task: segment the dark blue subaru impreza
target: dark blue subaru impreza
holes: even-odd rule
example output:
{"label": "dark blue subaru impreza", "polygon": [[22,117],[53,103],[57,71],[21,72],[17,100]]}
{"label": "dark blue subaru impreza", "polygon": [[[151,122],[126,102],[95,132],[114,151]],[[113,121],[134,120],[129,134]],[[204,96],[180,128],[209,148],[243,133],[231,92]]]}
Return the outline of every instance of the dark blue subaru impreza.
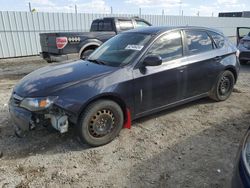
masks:
{"label": "dark blue subaru impreza", "polygon": [[14,87],[10,102],[10,112],[17,135],[22,136],[25,130],[31,130],[40,125],[48,125],[63,133],[68,131],[68,126],[74,124],[77,131],[77,136],[84,142],[94,146],[104,145],[113,140],[119,133],[125,123],[137,118],[208,96],[217,101],[226,100],[230,95],[237,80],[239,69],[239,63],[236,54],[236,49],[222,33],[212,29],[196,27],[148,27],[124,32],[107,41],[85,60],[79,60],[71,63],[49,66],[33,72],[25,77]]}

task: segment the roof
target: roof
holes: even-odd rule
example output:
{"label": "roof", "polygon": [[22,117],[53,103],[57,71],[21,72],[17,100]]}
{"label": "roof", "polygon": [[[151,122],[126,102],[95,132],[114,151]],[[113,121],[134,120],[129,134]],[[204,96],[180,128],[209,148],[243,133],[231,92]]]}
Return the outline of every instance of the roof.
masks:
{"label": "roof", "polygon": [[134,16],[130,17],[123,17],[119,16],[117,17],[105,17],[94,19],[97,20],[111,19],[116,19],[127,20],[136,19],[145,20],[142,18]]}
{"label": "roof", "polygon": [[150,34],[154,35],[152,34],[157,34],[165,32],[170,30],[181,29],[195,29],[206,30],[213,31],[218,33],[223,34],[223,33],[215,29],[203,27],[193,26],[170,26],[172,27],[166,26],[152,26],[148,27],[144,27],[138,28],[131,30],[126,31],[126,33],[141,33]]}

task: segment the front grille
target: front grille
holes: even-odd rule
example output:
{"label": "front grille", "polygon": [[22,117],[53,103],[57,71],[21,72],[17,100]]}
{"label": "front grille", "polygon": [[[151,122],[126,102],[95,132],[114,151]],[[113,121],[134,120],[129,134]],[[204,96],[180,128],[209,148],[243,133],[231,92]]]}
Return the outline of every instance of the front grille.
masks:
{"label": "front grille", "polygon": [[14,93],[13,93],[10,100],[10,104],[14,106],[19,106],[21,102],[23,99],[23,98]]}

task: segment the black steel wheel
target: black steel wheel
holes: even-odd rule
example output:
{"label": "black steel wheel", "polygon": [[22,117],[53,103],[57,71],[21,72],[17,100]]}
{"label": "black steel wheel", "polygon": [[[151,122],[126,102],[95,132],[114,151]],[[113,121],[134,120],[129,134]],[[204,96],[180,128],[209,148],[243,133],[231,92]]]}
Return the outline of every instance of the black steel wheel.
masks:
{"label": "black steel wheel", "polygon": [[81,140],[82,141],[92,146],[100,146],[108,143],[114,139],[119,133],[123,126],[124,119],[122,110],[118,104],[113,101],[107,100],[98,100],[88,106],[82,115],[80,121],[78,125],[78,135]]}
{"label": "black steel wheel", "polygon": [[215,100],[218,101],[223,101],[227,99],[228,99],[231,94],[232,93],[235,82],[235,80],[234,76],[232,72],[227,70],[228,71],[224,71],[219,77],[216,84],[215,85],[210,93],[210,97]]}

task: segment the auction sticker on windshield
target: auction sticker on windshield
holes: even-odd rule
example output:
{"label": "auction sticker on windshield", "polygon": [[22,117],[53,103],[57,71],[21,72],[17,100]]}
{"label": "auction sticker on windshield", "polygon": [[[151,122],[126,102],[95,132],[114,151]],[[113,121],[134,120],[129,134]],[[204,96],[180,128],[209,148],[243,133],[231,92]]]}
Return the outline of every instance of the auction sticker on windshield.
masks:
{"label": "auction sticker on windshield", "polygon": [[134,50],[138,51],[143,50],[141,49],[145,46],[139,45],[127,45],[125,49],[130,50]]}

